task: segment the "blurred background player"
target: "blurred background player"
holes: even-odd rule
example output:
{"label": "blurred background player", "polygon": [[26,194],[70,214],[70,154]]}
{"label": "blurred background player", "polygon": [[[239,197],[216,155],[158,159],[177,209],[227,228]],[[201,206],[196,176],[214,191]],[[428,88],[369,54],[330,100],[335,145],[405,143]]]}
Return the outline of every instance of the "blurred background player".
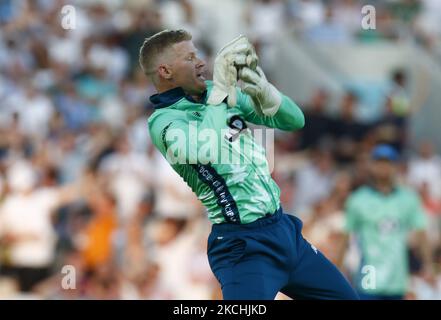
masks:
{"label": "blurred background player", "polygon": [[[427,219],[424,212],[419,195],[414,191],[399,185],[396,180],[396,172],[398,168],[399,155],[395,149],[388,145],[383,144],[375,147],[372,152],[371,179],[368,185],[362,186],[350,195],[345,205],[345,230],[354,236],[360,247],[361,260],[359,270],[355,276],[355,282],[361,299],[384,300],[394,300],[403,299],[407,292],[410,279],[409,275],[407,243],[411,232],[415,231],[415,244],[418,248],[423,263],[422,270],[426,277],[432,281],[434,274],[431,248],[429,244],[426,232],[427,226]],[[346,245],[349,238],[345,236],[341,250],[341,255],[346,249]]]}

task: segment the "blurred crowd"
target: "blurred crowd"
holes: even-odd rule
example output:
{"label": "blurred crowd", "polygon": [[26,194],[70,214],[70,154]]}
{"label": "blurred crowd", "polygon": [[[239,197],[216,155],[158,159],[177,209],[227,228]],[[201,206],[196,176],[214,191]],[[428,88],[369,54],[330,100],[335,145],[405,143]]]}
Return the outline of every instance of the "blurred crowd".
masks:
{"label": "blurred crowd", "polygon": [[[189,0],[176,1],[156,0],[105,1],[21,0],[0,0],[0,298],[27,297],[61,299],[209,299],[221,297],[220,289],[209,268],[206,253],[206,240],[211,228],[204,209],[181,179],[152,147],[147,128],[147,119],[153,110],[148,98],[155,90],[138,66],[138,50],[145,38],[166,27],[182,27],[191,32],[202,57],[210,66],[221,41],[218,34],[206,32],[212,18],[207,6],[215,1]],[[340,102],[337,114],[328,112],[329,92],[319,87],[309,101],[296,101],[305,112],[307,125],[300,133],[276,132],[274,177],[281,187],[283,208],[305,220],[305,236],[333,261],[342,226],[343,204],[349,193],[368,180],[369,149],[379,141],[394,145],[401,152],[400,181],[419,191],[431,223],[429,233],[437,268],[441,268],[441,158],[429,141],[422,142],[418,150],[408,148],[407,123],[411,107],[407,89],[408,76],[405,70],[396,70],[390,77],[391,88],[380,120],[369,124],[359,122],[356,117],[358,102],[357,94],[348,90]],[[237,1],[242,9],[235,24],[246,28],[232,31],[228,40],[240,33],[246,33],[256,45],[264,69],[274,67],[271,58],[272,40],[281,28],[290,27],[301,40],[325,42],[353,41],[402,40],[410,36],[435,54],[439,53],[441,34],[441,2],[434,0],[368,1],[377,7],[377,31],[360,32],[360,8],[364,1],[261,0],[257,1]],[[441,280],[437,288],[418,276],[418,257],[412,256],[413,276],[409,298],[441,298]],[[75,7],[75,29],[62,28],[62,7],[69,3]],[[62,288],[65,276],[74,276],[75,290]],[[74,266],[74,274],[62,273],[65,265]],[[347,261],[349,270],[357,253],[349,253]]]}

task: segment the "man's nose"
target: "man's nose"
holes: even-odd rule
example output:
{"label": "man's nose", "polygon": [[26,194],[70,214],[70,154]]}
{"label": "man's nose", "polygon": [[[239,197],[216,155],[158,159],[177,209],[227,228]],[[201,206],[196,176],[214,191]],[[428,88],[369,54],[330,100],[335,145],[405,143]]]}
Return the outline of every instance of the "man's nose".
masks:
{"label": "man's nose", "polygon": [[196,66],[197,68],[201,68],[205,66],[206,64],[207,63],[203,60],[199,58],[197,58],[197,62]]}

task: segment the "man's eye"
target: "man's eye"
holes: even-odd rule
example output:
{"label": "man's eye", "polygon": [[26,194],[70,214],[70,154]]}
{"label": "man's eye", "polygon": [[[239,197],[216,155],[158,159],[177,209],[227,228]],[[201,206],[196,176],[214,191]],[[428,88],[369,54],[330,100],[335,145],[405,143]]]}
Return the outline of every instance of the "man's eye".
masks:
{"label": "man's eye", "polygon": [[186,59],[189,61],[193,61],[194,57],[192,56],[190,56]]}

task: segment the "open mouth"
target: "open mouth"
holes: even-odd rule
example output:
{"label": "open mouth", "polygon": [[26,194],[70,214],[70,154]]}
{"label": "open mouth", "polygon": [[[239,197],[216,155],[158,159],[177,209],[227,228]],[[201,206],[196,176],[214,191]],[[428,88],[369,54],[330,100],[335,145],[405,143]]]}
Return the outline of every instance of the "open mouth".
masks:
{"label": "open mouth", "polygon": [[198,73],[197,76],[198,79],[204,81],[205,79],[205,78],[202,73]]}

